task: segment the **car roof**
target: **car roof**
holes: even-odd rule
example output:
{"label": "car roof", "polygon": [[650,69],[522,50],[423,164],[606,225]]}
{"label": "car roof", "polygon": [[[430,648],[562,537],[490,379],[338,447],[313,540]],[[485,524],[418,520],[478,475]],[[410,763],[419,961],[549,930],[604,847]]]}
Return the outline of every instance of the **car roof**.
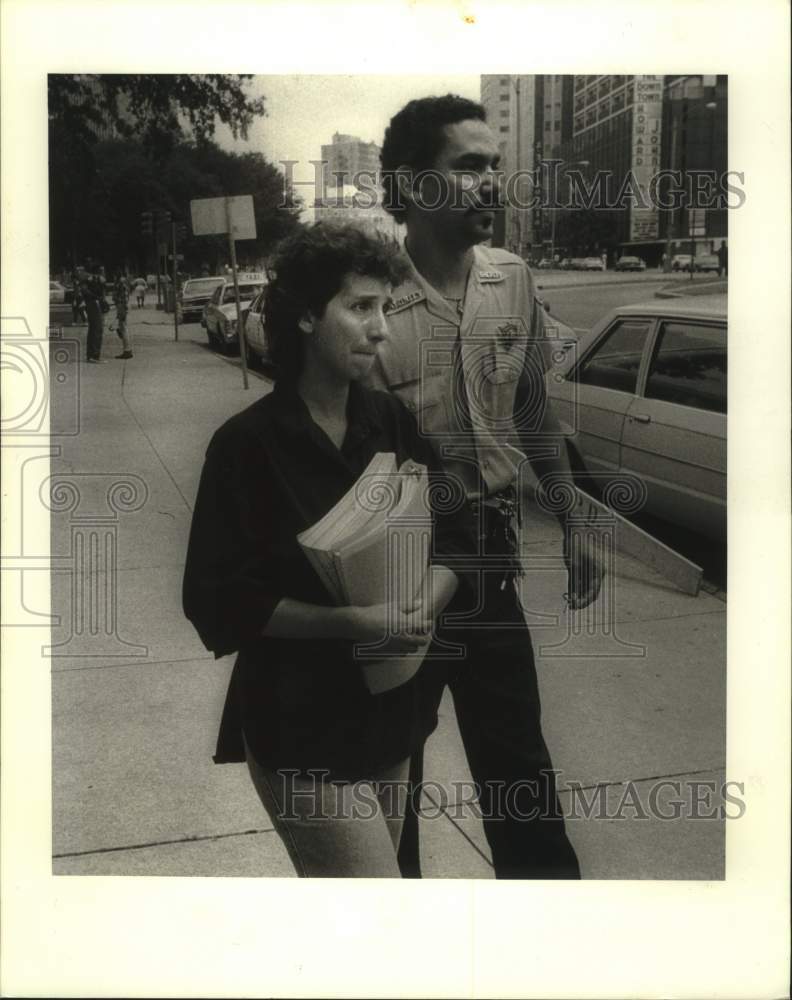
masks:
{"label": "car roof", "polygon": [[680,316],[711,318],[716,317],[726,319],[727,313],[727,296],[723,294],[713,294],[670,299],[656,299],[651,301],[616,307],[609,315],[619,316],[623,315]]}

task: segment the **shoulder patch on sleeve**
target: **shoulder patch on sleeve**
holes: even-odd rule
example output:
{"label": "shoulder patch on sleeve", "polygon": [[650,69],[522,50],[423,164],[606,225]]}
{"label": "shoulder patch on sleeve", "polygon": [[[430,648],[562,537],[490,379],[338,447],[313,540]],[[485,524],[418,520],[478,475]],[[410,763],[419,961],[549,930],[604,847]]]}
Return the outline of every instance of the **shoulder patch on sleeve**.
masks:
{"label": "shoulder patch on sleeve", "polygon": [[425,293],[420,289],[416,289],[394,299],[392,303],[386,311],[386,315],[392,315],[410,307],[419,301],[425,299]]}

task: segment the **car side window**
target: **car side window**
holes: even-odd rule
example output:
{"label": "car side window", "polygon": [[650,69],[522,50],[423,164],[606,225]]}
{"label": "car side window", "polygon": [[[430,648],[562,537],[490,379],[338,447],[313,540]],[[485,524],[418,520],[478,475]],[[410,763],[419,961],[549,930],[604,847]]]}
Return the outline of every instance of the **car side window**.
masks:
{"label": "car side window", "polygon": [[665,322],[662,326],[650,368],[645,397],[719,413],[726,413],[727,403],[726,325],[689,322]]}
{"label": "car side window", "polygon": [[593,352],[579,366],[573,378],[580,383],[635,394],[641,361],[650,326],[649,320],[626,319],[618,322],[613,326]]}
{"label": "car side window", "polygon": [[211,300],[212,304],[216,305],[219,301],[223,286],[218,286],[213,295]]}
{"label": "car side window", "polygon": [[225,304],[232,303],[236,301],[235,296],[235,290],[233,285],[229,285],[224,288],[222,303]]}

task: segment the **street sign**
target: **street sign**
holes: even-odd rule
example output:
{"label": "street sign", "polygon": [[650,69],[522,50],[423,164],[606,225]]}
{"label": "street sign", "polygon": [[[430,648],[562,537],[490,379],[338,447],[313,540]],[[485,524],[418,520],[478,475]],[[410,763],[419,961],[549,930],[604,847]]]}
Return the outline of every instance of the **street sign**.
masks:
{"label": "street sign", "polygon": [[190,200],[193,235],[197,236],[202,235],[227,234],[228,238],[235,297],[237,321],[237,330],[244,389],[249,389],[246,354],[247,353],[244,328],[240,303],[238,270],[235,245],[236,240],[257,238],[252,194],[232,197],[228,196],[219,198]]}
{"label": "street sign", "polygon": [[229,235],[235,240],[253,239],[257,237],[252,195],[223,198],[197,199],[190,202],[193,236],[229,233],[228,219],[232,230]]}

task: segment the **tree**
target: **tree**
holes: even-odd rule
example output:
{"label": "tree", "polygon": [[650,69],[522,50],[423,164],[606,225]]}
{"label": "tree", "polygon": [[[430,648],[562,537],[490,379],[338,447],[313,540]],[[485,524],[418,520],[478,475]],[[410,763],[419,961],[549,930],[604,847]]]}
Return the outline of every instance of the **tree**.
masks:
{"label": "tree", "polygon": [[214,136],[217,120],[227,125],[235,137],[246,138],[254,118],[265,114],[264,97],[249,97],[245,90],[250,74],[225,75],[217,74],[77,75],[51,74],[48,78],[48,114],[52,132],[59,136],[68,134],[71,145],[90,147],[103,137],[138,138],[156,159],[166,155],[182,132],[184,122],[198,141]]}
{"label": "tree", "polygon": [[[139,142],[114,139],[96,143],[92,151],[93,169],[89,174],[72,173],[66,200],[63,187],[51,178],[50,247],[52,270],[57,270],[65,261],[82,262],[89,256],[102,261],[108,268],[127,267],[136,271],[149,271],[156,266],[153,237],[141,233],[141,212],[169,211],[174,221],[189,223],[191,199],[224,195],[252,194],[258,239],[238,243],[240,262],[252,264],[267,256],[276,242],[291,231],[297,223],[299,205],[281,172],[260,153],[239,154],[223,150],[213,142],[180,141],[165,159],[155,164]],[[194,237],[189,234],[179,240],[179,252],[185,255],[183,269],[197,274],[206,261],[214,272],[228,257],[227,237]],[[160,242],[170,242],[169,228]]]}
{"label": "tree", "polygon": [[[297,204],[279,171],[259,153],[239,155],[223,151],[211,140],[218,121],[228,126],[235,137],[246,138],[254,117],[265,114],[264,97],[252,97],[245,91],[251,75],[52,75],[48,77],[50,160],[50,254],[52,267],[72,266],[88,256],[102,259],[107,265],[154,266],[152,240],[140,234],[141,211],[169,210],[174,218],[188,221],[190,199],[225,194],[253,194],[259,238],[247,250],[260,257],[296,224]],[[224,239],[185,240],[183,249],[189,259],[202,254],[216,266],[219,258],[225,258]]]}

